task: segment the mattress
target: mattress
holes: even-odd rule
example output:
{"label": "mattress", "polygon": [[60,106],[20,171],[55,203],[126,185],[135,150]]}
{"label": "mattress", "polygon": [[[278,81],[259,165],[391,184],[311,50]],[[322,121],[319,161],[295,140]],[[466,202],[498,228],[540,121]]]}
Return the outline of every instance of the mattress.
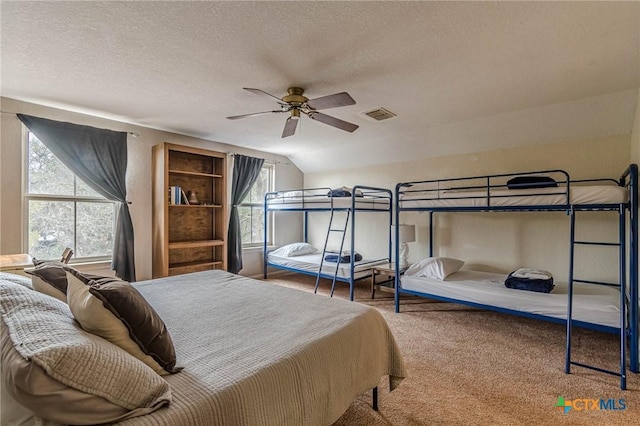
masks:
{"label": "mattress", "polygon": [[[468,270],[462,270],[448,276],[445,282],[423,277],[409,276],[405,275],[401,277],[401,289],[459,300],[562,319],[567,318],[568,287],[567,283],[555,283],[555,288],[549,293],[543,293],[507,288],[504,284],[507,275]],[[619,328],[620,324],[620,293],[618,289],[608,286],[574,283],[573,311],[572,316],[574,320],[612,327]]]}
{"label": "mattress", "polygon": [[302,425],[328,425],[339,418],[356,396],[378,385],[380,379],[388,374],[391,389],[395,388],[405,375],[402,357],[386,322],[378,311],[364,305],[307,293],[215,270],[177,276],[136,283],[136,287],[156,310],[165,322],[174,342],[179,365],[185,367],[181,373],[165,376],[171,387],[173,400],[169,407],[120,423],[124,425]]}
{"label": "mattress", "polygon": [[[270,252],[267,259],[270,263],[284,267],[311,273],[317,274],[322,257],[322,253],[311,254],[291,257],[278,256]],[[371,268],[376,265],[390,262],[388,259],[378,259],[374,260],[368,259],[364,259],[354,263],[354,279],[360,279],[371,275]],[[340,263],[338,266],[338,273],[336,277],[350,279],[351,263]],[[328,275],[333,276],[336,270],[336,263],[324,261],[322,267],[322,273]]]}
{"label": "mattress", "polygon": [[[334,209],[338,208],[343,209],[352,207],[352,197],[338,197],[316,196],[307,197],[295,196],[296,197],[285,196],[272,198],[267,200],[268,209],[273,210],[304,209],[331,209],[333,204]],[[390,210],[390,199],[385,197],[372,197],[364,196],[355,198],[355,209],[382,210]]]}
{"label": "mattress", "polygon": [[[566,205],[567,197],[564,187],[550,187],[548,188],[518,189],[491,189],[489,198],[486,191],[462,191],[442,190],[437,192],[407,192],[400,195],[400,208],[443,208],[466,207],[484,207],[491,206],[496,207],[529,206]],[[628,192],[626,188],[614,185],[591,185],[587,186],[575,185],[570,187],[570,204],[577,205],[610,204],[619,204],[628,202]],[[424,198],[434,198],[426,200]]]}

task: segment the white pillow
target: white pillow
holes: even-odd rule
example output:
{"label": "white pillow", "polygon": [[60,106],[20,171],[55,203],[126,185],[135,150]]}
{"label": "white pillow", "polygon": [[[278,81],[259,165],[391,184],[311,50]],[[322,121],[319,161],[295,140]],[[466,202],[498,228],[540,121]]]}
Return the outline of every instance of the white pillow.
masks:
{"label": "white pillow", "polygon": [[278,256],[289,257],[311,254],[318,252],[316,248],[311,245],[307,243],[299,242],[301,243],[293,243],[279,248],[271,252],[273,254]]}
{"label": "white pillow", "polygon": [[464,265],[464,261],[452,258],[440,257],[429,257],[411,265],[404,275],[407,276],[414,276],[432,278],[430,279],[445,280],[450,275],[460,270],[460,268]]}

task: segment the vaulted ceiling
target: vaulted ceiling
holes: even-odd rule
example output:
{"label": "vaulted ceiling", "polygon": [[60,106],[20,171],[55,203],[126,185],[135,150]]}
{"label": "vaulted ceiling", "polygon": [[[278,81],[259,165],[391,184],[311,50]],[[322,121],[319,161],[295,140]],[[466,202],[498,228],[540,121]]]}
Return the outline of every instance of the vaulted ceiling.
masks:
{"label": "vaulted ceiling", "polygon": [[[640,84],[640,2],[264,2],[1,2],[1,96],[289,156],[304,173],[533,144],[540,144],[631,132]],[[228,121],[227,116],[279,109],[275,99],[245,91],[242,87],[257,88],[281,98],[291,86],[305,88],[305,96],[312,98],[347,91],[357,104],[322,111],[360,127],[352,134],[303,117],[294,136],[281,138],[287,114],[269,114]],[[383,106],[398,116],[376,122],[363,113]]]}

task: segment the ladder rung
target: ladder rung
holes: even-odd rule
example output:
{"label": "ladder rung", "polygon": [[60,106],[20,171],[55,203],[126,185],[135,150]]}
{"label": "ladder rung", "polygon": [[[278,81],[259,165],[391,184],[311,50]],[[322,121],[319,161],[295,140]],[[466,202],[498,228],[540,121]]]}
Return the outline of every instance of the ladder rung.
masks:
{"label": "ladder rung", "polygon": [[607,286],[616,287],[621,287],[621,285],[617,283],[612,283],[596,281],[587,280],[573,279],[573,282],[577,282],[589,284],[603,285]]}
{"label": "ladder rung", "polygon": [[618,246],[622,245],[620,243],[600,242],[580,241],[574,241],[574,244],[591,245],[613,246]]}
{"label": "ladder rung", "polygon": [[328,231],[337,232],[346,232],[345,230],[341,229],[331,229]]}

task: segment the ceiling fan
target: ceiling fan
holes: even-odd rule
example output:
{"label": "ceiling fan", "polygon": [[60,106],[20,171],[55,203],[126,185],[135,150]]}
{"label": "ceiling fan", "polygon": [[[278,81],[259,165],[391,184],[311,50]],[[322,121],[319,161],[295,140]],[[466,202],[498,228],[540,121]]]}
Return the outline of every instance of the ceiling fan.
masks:
{"label": "ceiling fan", "polygon": [[312,119],[348,132],[354,132],[359,126],[322,113],[317,111],[320,110],[350,105],[354,105],[356,102],[348,93],[342,92],[326,96],[313,99],[309,99],[303,95],[304,89],[296,87],[292,87],[287,90],[288,94],[281,98],[279,98],[262,90],[253,88],[243,88],[243,89],[255,94],[268,97],[277,101],[280,107],[278,110],[267,111],[227,117],[232,120],[253,116],[275,113],[291,113],[285,123],[282,138],[290,136],[295,133],[301,112]]}

